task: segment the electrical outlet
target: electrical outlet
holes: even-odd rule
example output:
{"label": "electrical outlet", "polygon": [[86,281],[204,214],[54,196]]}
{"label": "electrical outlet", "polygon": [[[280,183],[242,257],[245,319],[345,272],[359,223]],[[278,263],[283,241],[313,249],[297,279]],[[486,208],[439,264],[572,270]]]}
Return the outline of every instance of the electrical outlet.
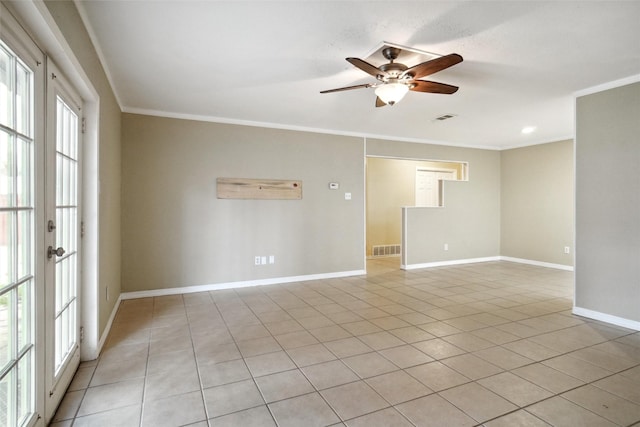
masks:
{"label": "electrical outlet", "polygon": [[261,259],[261,263],[262,265],[266,265],[267,263],[267,258],[266,256],[262,256]]}
{"label": "electrical outlet", "polygon": [[449,249],[448,243],[445,243],[444,246],[444,251],[448,251]]}
{"label": "electrical outlet", "polygon": [[570,254],[570,248],[569,246],[565,246],[564,249],[564,253],[566,254]]}
{"label": "electrical outlet", "polygon": [[275,257],[274,255],[270,255],[269,258],[269,264],[275,264]]}
{"label": "electrical outlet", "polygon": [[260,265],[261,263],[261,257],[259,256],[255,256],[255,260],[254,261],[255,265]]}

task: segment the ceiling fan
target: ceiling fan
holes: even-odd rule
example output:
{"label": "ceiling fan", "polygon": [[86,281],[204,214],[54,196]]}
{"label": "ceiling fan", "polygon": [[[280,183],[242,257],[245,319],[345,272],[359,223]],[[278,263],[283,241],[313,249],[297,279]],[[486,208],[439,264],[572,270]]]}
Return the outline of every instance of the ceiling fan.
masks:
{"label": "ceiling fan", "polygon": [[409,67],[403,64],[394,62],[402,50],[395,47],[387,47],[382,52],[383,56],[391,62],[377,67],[359,58],[346,58],[346,60],[356,67],[375,77],[378,81],[376,82],[321,91],[320,93],[329,93],[362,88],[375,88],[376,100],[376,107],[382,107],[386,105],[393,105],[401,100],[408,91],[447,94],[452,94],[459,90],[457,86],[425,80],[420,80],[420,78],[436,73],[463,61],[460,55],[453,53]]}

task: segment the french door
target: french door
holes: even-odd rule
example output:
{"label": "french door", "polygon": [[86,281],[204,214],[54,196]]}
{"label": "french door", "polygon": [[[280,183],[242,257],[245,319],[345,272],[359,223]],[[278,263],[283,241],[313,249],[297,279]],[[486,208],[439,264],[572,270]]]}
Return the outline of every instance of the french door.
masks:
{"label": "french door", "polygon": [[61,75],[24,32],[2,3],[0,4],[0,427],[9,426],[29,427],[44,425],[50,420],[79,364],[80,299],[79,292],[81,193],[81,101]]}
{"label": "french door", "polygon": [[53,65],[49,62],[48,71],[47,111],[48,119],[46,154],[45,214],[46,218],[45,241],[47,259],[45,268],[46,286],[45,330],[46,338],[46,349],[45,372],[47,398],[45,406],[46,421],[50,419],[63,396],[79,364],[80,358],[79,280],[80,274],[80,222],[81,134],[80,99],[65,82],[63,77]]}
{"label": "french door", "polygon": [[42,332],[38,325],[42,318],[37,315],[42,309],[43,287],[43,269],[39,254],[39,245],[37,240],[40,217],[39,209],[42,176],[37,172],[37,165],[42,153],[42,127],[36,117],[41,108],[44,97],[44,86],[43,57],[37,50],[26,47],[20,40],[20,36],[8,29],[7,16],[2,16],[0,46],[0,426],[26,426],[35,424],[38,419],[38,402],[43,400],[37,395],[38,379],[44,371],[40,368],[43,355],[41,351]]}

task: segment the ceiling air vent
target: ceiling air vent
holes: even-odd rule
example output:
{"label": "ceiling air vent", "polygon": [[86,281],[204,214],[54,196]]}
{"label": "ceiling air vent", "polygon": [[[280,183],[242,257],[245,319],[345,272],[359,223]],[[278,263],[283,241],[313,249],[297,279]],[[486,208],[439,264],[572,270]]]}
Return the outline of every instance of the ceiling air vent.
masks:
{"label": "ceiling air vent", "polygon": [[451,114],[447,114],[440,116],[434,119],[438,121],[443,121],[455,117],[455,115]]}

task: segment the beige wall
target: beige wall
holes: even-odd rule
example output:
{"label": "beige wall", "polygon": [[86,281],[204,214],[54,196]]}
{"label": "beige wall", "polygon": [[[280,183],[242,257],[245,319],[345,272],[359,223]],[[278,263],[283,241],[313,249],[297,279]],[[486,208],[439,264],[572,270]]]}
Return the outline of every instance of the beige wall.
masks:
{"label": "beige wall", "polygon": [[[367,155],[372,156],[394,157],[420,159],[441,159],[445,161],[459,161],[468,162],[468,181],[446,181],[444,188],[445,207],[440,208],[410,208],[413,220],[409,236],[412,246],[409,264],[416,264],[463,259],[491,257],[500,255],[500,152],[496,151],[380,140],[367,139]],[[449,244],[449,250],[444,252],[444,243]]]}
{"label": "beige wall", "polygon": [[[126,292],[297,276],[359,271],[365,269],[364,178],[364,140],[359,138],[123,114],[123,288]],[[462,190],[445,189],[446,207],[435,209],[446,213],[428,224],[436,229],[451,231],[449,252],[443,253],[441,242],[425,238],[434,245],[422,255],[423,262],[447,259],[474,258],[499,255],[500,153],[493,151],[377,140],[368,140],[367,155],[468,162],[471,181],[456,183]],[[221,200],[215,196],[215,182],[218,177],[298,179],[303,180],[303,199],[299,201]],[[415,167],[423,162],[402,161],[394,164],[410,172],[408,200],[397,199],[398,217],[401,205],[413,203]],[[255,255],[275,255],[275,265],[254,266]],[[328,182],[340,182],[340,190],[329,190]],[[351,202],[344,199],[344,192],[353,193]]]}
{"label": "beige wall", "polygon": [[[73,2],[69,1],[47,1],[46,5],[48,9],[91,83],[99,95],[98,140],[98,173],[99,187],[98,204],[99,208],[98,217],[98,289],[96,293],[98,312],[97,333],[99,337],[105,329],[108,321],[121,290],[120,284],[121,264],[121,225],[120,221],[121,209],[120,201],[121,179],[121,154],[120,135],[121,111],[92,43]],[[110,300],[106,300],[106,287],[109,288]]]}
{"label": "beige wall", "polygon": [[[394,157],[408,159],[438,159],[468,162],[469,181],[445,183],[445,208],[412,209],[412,238],[411,264],[501,256],[501,187],[502,153],[497,151],[369,139],[365,142],[359,138],[210,123],[125,114],[123,121],[123,291],[136,291],[329,273],[358,271],[364,268],[364,155],[368,156],[369,168],[384,161],[376,157]],[[303,201],[260,201],[218,200],[215,196],[215,179],[221,177],[303,179]],[[391,197],[400,221],[400,206],[413,204],[415,161],[404,160],[386,165],[390,175],[409,176],[409,192],[393,192],[394,185],[381,192],[369,190],[368,203],[374,206],[376,197]],[[553,163],[557,155],[550,148],[571,146],[569,141],[544,147],[512,150],[504,161],[508,173],[523,166],[517,164],[539,150],[546,153],[546,161]],[[527,193],[527,174],[509,181],[507,193],[517,195]],[[255,255],[275,255],[277,264],[255,267],[253,263]],[[328,190],[328,182],[341,182],[340,191]],[[521,205],[515,196],[508,196],[509,204]],[[381,187],[391,182],[382,179],[371,185]],[[352,193],[352,201],[344,201],[344,191]],[[391,235],[392,243],[400,243],[399,237]],[[553,262],[545,253],[540,259]],[[371,239],[375,232],[369,230],[366,237]],[[507,215],[517,215],[506,207]]]}
{"label": "beige wall", "polygon": [[[582,315],[602,314],[635,322],[635,328],[640,329],[640,101],[640,82],[580,97],[576,101],[576,268],[575,307],[590,311]],[[609,320],[598,316],[602,320]]]}
{"label": "beige wall", "polygon": [[463,168],[461,163],[423,161],[385,158],[367,157],[366,190],[367,196],[366,201],[367,241],[366,248],[368,257],[372,254],[372,246],[377,245],[401,244],[401,206],[413,206],[415,202],[415,185],[416,169],[420,167],[424,168],[449,169],[455,170],[457,179],[461,178]]}
{"label": "beige wall", "polygon": [[405,224],[407,236],[405,243],[405,253],[403,257],[403,264],[409,267],[424,264],[438,263],[450,261],[469,260],[496,257],[500,255],[499,238],[499,225],[497,220],[490,219],[484,216],[487,212],[481,212],[469,204],[470,194],[474,191],[470,181],[445,181],[444,186],[448,203],[444,208],[426,208],[422,207],[406,208]]}
{"label": "beige wall", "polygon": [[[563,141],[501,151],[501,255],[516,258],[569,266],[573,266],[574,192],[573,140]],[[565,246],[570,248],[570,254],[563,253]]]}
{"label": "beige wall", "polygon": [[[358,138],[124,114],[122,130],[123,134],[123,292],[157,289],[364,270],[364,167],[363,140]],[[303,200],[232,200],[215,198],[217,177],[302,180]],[[255,255],[275,255],[275,265],[254,266]],[[329,190],[329,182],[340,182],[340,190]],[[351,192],[352,200],[345,200],[344,192]]]}

